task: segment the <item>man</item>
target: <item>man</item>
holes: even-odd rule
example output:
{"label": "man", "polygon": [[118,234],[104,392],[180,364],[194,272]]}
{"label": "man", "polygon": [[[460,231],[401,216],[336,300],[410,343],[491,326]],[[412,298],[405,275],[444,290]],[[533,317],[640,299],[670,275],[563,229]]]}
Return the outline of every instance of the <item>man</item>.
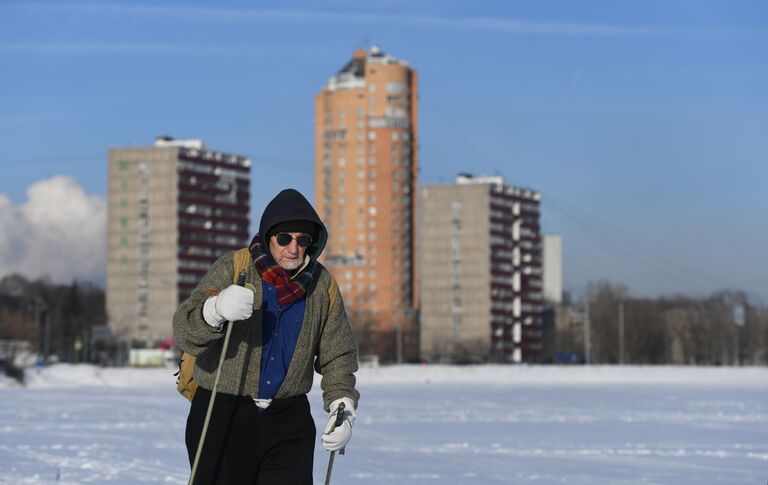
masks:
{"label": "man", "polygon": [[[192,402],[186,429],[186,442],[190,463],[194,460],[220,357],[226,325],[234,325],[223,365],[212,415],[195,478],[195,484],[312,484],[315,427],[306,395],[311,389],[314,369],[322,375],[324,409],[331,413],[321,440],[327,450],[340,450],[350,440],[358,399],[354,374],[357,369],[357,350],[336,282],[325,268],[316,261],[327,241],[326,228],[308,201],[297,190],[285,189],[266,206],[258,230],[250,245],[252,264],[246,275],[246,287],[233,285],[233,252],[215,262],[188,299],[177,308],[173,321],[174,336],[182,350],[196,356],[194,376],[199,386]],[[331,431],[341,402],[345,405],[343,424]]]}

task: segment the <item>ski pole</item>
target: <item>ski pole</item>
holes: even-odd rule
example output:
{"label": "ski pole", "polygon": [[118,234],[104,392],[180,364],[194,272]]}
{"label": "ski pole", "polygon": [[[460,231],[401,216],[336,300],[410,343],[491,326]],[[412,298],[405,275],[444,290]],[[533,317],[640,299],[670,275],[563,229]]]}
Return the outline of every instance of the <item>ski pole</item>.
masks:
{"label": "ski pole", "polygon": [[[337,408],[337,412],[336,419],[334,425],[330,431],[331,433],[337,427],[343,425],[345,404],[342,401]],[[325,480],[325,485],[330,485],[330,479],[336,451],[331,451],[330,457]],[[345,447],[338,451],[341,456],[345,453]]]}
{"label": "ski pole", "polygon": [[[199,442],[197,448],[189,480],[187,485],[193,485],[203,446],[206,436],[210,420],[217,391],[221,371],[231,335],[232,329],[234,322],[228,322],[224,340],[212,390]],[[237,286],[244,286],[246,277],[246,271],[241,271],[238,277]]]}

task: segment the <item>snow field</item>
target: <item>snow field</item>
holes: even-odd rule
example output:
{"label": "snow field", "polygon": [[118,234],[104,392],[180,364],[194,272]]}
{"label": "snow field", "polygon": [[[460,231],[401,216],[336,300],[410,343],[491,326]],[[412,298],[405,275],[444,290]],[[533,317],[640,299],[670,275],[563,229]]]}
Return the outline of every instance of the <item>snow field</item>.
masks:
{"label": "snow field", "polygon": [[[566,484],[764,484],[768,479],[768,371],[763,368],[490,366],[394,366],[360,370],[357,383],[362,395],[352,440],[345,455],[336,458],[332,484]],[[163,369],[101,369],[91,366],[58,365],[28,372],[28,387],[19,387],[7,380],[0,381],[0,484],[186,484],[188,469],[183,440],[188,403],[175,392],[173,372]],[[318,380],[309,397],[318,429],[325,425]],[[315,483],[322,484],[329,455],[316,444]]]}

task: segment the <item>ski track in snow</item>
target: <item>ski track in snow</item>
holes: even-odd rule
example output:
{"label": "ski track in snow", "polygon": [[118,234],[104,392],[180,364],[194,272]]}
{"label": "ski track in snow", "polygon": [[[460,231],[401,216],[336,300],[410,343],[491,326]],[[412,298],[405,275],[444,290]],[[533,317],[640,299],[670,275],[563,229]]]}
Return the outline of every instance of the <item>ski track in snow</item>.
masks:
{"label": "ski track in snow", "polygon": [[[475,367],[399,366],[360,370],[358,378],[362,398],[348,453],[335,461],[332,484],[581,484],[764,484],[768,479],[768,372],[763,368],[543,367],[479,366]],[[0,485],[79,484],[185,484],[188,468],[183,436],[188,403],[176,393],[171,370],[101,369],[89,366],[60,365],[30,372],[28,387],[19,387],[7,380],[0,380]],[[326,424],[317,380],[309,399],[319,429]],[[322,484],[329,457],[316,441],[315,483]]]}

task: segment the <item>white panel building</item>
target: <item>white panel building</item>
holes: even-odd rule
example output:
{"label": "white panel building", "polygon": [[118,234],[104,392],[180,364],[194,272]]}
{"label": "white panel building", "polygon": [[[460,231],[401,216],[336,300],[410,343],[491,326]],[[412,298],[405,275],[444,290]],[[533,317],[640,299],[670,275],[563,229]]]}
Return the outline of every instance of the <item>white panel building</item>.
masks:
{"label": "white panel building", "polygon": [[563,284],[562,245],[562,238],[558,235],[543,235],[543,287],[544,299],[548,302],[558,304],[562,303]]}

